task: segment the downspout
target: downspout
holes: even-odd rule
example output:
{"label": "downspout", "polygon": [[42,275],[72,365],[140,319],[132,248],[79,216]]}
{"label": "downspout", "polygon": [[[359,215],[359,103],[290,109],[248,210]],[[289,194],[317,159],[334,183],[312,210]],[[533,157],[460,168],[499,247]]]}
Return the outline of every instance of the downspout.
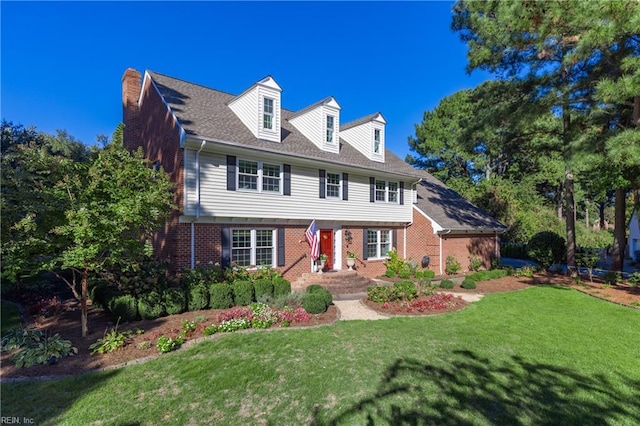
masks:
{"label": "downspout", "polygon": [[200,214],[200,196],[201,198],[200,189],[200,170],[199,157],[200,153],[207,143],[203,140],[200,147],[196,153],[195,158],[196,189],[196,212],[195,219],[191,221],[191,257],[190,261],[191,265],[191,269],[195,269],[195,221],[199,220]]}
{"label": "downspout", "polygon": [[446,232],[441,233],[437,234],[439,235],[439,274],[443,276],[443,259],[442,240],[442,235],[450,234],[451,230],[452,229],[447,229]]}
{"label": "downspout", "polygon": [[[413,199],[414,199],[413,195],[414,189],[413,189],[416,185],[422,181],[422,177],[419,180],[411,184],[412,191],[411,206],[411,220],[409,223],[405,224],[403,232],[403,247],[404,257],[406,260],[407,254],[407,228],[413,224],[413,213],[414,215],[413,207],[414,203]],[[417,188],[415,191],[417,192]]]}

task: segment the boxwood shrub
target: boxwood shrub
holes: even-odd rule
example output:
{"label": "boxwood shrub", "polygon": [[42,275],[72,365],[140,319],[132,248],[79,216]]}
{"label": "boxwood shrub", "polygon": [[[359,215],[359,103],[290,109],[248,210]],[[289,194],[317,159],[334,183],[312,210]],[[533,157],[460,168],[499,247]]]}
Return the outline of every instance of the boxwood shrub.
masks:
{"label": "boxwood shrub", "polygon": [[322,296],[325,301],[327,307],[333,303],[332,296],[332,294],[327,290],[320,285],[318,284],[313,284],[308,287],[307,286],[306,293],[309,294],[318,294]]}
{"label": "boxwood shrub", "polygon": [[469,289],[474,289],[477,287],[476,282],[472,279],[468,277],[464,279],[461,285],[462,288]]}
{"label": "boxwood shrub", "polygon": [[273,294],[274,292],[274,297],[286,296],[291,293],[291,285],[290,281],[286,279],[281,277],[276,277],[273,282],[274,289]]}
{"label": "boxwood shrub", "polygon": [[445,279],[441,281],[439,287],[445,289],[452,289],[454,286],[453,280]]}
{"label": "boxwood shrub", "polygon": [[195,311],[205,309],[208,307],[209,301],[209,294],[208,287],[204,284],[196,284],[189,289],[187,305],[189,311]]}
{"label": "boxwood shrub", "polygon": [[400,281],[393,284],[395,294],[400,299],[409,301],[414,299],[417,297],[418,291],[415,285],[412,281],[406,280],[404,281]]}
{"label": "boxwood shrub", "polygon": [[169,288],[164,291],[163,295],[165,308],[167,315],[174,315],[182,313],[186,310],[186,297],[183,289],[179,288]]}
{"label": "boxwood shrub", "polygon": [[313,292],[311,293],[306,293],[303,300],[303,307],[308,313],[313,314],[319,314],[325,312],[327,309],[327,305],[325,299],[321,293],[317,292]]}
{"label": "boxwood shrub", "polygon": [[254,288],[255,300],[259,302],[263,302],[272,299],[274,294],[274,286],[272,281],[268,279],[257,279],[254,283]]}
{"label": "boxwood shrub", "polygon": [[423,270],[422,273],[423,278],[428,278],[430,279],[435,277],[435,272],[431,270]]}
{"label": "boxwood shrub", "polygon": [[91,288],[89,296],[92,302],[93,306],[104,309],[108,309],[108,302],[110,298],[110,294],[112,294],[116,292],[115,288],[111,286],[105,281],[99,281]]}
{"label": "boxwood shrub", "polygon": [[165,307],[162,298],[162,296],[158,293],[155,291],[143,294],[138,297],[138,312],[142,320],[148,320],[155,319],[165,315]]}
{"label": "boxwood shrub", "polygon": [[137,301],[134,296],[121,294],[121,295],[116,296],[111,300],[110,307],[112,320],[116,323],[119,319],[121,322],[128,322],[136,320],[138,317]]}
{"label": "boxwood shrub", "polygon": [[233,306],[233,299],[232,290],[230,285],[226,283],[214,283],[209,286],[210,300],[209,304],[210,308],[215,309],[224,309],[229,308]]}
{"label": "boxwood shrub", "polygon": [[252,281],[241,280],[233,281],[232,285],[233,301],[235,306],[247,306],[255,301],[254,296],[254,287]]}

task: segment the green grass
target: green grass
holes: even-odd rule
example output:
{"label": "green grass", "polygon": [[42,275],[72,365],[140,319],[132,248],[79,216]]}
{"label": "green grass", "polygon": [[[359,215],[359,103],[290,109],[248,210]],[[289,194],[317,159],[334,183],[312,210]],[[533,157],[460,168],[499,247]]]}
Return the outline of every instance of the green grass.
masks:
{"label": "green grass", "polygon": [[107,372],[49,381],[1,383],[3,416],[31,417],[38,425],[211,424],[319,424],[463,424],[467,425],[600,424],[640,424],[640,328],[640,311],[615,305],[562,287],[540,287],[518,292],[488,295],[460,312],[425,318],[398,318],[376,321],[349,321],[312,329],[289,329],[224,335],[155,359],[148,363]]}
{"label": "green grass", "polygon": [[4,301],[1,301],[0,309],[1,309],[1,318],[0,328],[2,333],[10,329],[22,326],[21,317],[19,311],[16,305],[12,303]]}

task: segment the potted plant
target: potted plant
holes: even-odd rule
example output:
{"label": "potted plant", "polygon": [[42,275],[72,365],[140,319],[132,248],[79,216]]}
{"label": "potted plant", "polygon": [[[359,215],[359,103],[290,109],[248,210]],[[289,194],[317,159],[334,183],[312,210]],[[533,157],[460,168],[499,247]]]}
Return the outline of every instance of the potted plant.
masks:
{"label": "potted plant", "polygon": [[348,251],[347,253],[347,257],[346,261],[348,268],[348,270],[353,270],[353,265],[354,267],[356,259],[356,255],[354,252]]}
{"label": "potted plant", "polygon": [[327,259],[327,255],[323,253],[322,252],[319,256],[318,260],[319,262],[319,268],[318,272],[321,273],[322,273]]}

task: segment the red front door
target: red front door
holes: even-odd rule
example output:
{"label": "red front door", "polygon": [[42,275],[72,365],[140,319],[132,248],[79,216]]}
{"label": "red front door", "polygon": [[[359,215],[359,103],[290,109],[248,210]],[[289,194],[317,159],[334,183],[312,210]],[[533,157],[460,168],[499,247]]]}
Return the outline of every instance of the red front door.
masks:
{"label": "red front door", "polygon": [[329,229],[320,229],[320,253],[326,255],[327,259],[325,263],[325,269],[329,270],[333,269],[334,256],[333,239],[333,230]]}

